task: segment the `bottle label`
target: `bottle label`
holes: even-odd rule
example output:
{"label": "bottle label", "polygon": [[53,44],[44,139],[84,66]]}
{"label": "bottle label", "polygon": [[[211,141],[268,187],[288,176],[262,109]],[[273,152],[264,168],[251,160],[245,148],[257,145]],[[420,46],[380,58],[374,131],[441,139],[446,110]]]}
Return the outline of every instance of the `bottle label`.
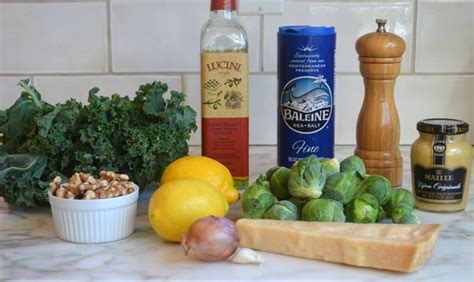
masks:
{"label": "bottle label", "polygon": [[331,118],[333,106],[332,97],[332,93],[326,79],[321,74],[318,77],[306,76],[296,78],[287,83],[283,88],[281,95],[281,114],[286,126],[295,132],[304,134],[315,133],[325,128]]}
{"label": "bottle label", "polygon": [[445,161],[446,157],[445,155],[446,147],[446,135],[436,134],[435,133],[432,147],[433,153],[433,158],[432,163],[435,165],[445,165]]}
{"label": "bottle label", "polygon": [[466,168],[462,167],[451,170],[439,167],[425,168],[420,165],[415,165],[413,169],[414,175],[414,185],[415,195],[418,200],[427,202],[438,203],[458,203],[462,202],[465,181],[467,171]]}
{"label": "bottle label", "polygon": [[201,54],[201,89],[202,137],[203,155],[213,158],[221,162],[230,170],[233,177],[248,177],[248,127],[248,57],[247,53],[207,53],[205,52]]}

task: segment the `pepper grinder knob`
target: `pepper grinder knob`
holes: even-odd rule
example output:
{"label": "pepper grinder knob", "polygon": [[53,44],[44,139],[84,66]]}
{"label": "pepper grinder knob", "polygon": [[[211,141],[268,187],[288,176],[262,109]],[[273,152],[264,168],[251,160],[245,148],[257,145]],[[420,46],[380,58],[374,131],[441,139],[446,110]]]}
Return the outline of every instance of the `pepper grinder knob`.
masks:
{"label": "pepper grinder knob", "polygon": [[376,23],[378,24],[378,27],[376,31],[377,32],[385,33],[386,32],[385,25],[387,21],[386,19],[376,19]]}
{"label": "pepper grinder knob", "polygon": [[400,140],[400,123],[394,99],[394,92],[395,80],[400,72],[401,57],[405,50],[405,43],[403,39],[395,34],[386,31],[385,25],[387,21],[383,19],[376,19],[378,27],[376,32],[369,33],[359,38],[356,43],[356,50],[359,55],[360,71],[364,79],[365,92],[363,104],[358,117],[356,134],[357,146],[354,153],[363,159],[367,169],[367,173],[382,175],[391,181],[394,188],[402,185],[402,158],[398,147]]}

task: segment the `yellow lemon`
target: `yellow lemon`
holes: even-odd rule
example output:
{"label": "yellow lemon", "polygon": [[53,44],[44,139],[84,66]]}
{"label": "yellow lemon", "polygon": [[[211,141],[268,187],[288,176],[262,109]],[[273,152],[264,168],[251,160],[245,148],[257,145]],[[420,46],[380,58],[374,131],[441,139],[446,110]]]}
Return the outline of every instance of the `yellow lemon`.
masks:
{"label": "yellow lemon", "polygon": [[234,188],[232,176],[229,170],[222,164],[214,159],[203,156],[187,156],[178,159],[171,163],[165,170],[162,176],[160,183],[165,184],[170,181],[177,179],[190,178],[205,180],[217,188],[220,193],[224,196],[229,204],[238,201],[240,194],[238,190]]}
{"label": "yellow lemon", "polygon": [[198,219],[211,215],[222,217],[228,213],[229,206],[225,198],[212,185],[205,181],[197,179],[180,179],[167,182],[156,190],[150,200],[148,210],[149,221],[154,230],[163,238],[170,241],[180,242],[181,238],[187,231],[190,225]]}

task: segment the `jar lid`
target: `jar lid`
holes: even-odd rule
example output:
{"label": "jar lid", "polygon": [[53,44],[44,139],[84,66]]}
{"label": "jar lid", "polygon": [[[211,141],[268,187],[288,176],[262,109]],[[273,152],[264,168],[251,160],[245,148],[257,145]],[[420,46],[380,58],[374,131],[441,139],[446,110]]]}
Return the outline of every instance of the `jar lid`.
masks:
{"label": "jar lid", "polygon": [[425,119],[417,123],[417,130],[424,133],[441,134],[451,135],[467,133],[469,129],[469,124],[460,120],[455,119],[441,118],[432,118],[430,119]]}

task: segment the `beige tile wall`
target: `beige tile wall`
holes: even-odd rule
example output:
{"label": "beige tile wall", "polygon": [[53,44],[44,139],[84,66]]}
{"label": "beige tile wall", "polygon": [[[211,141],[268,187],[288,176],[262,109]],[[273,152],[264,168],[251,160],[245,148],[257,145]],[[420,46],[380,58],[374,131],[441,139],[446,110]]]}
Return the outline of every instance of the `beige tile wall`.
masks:
{"label": "beige tile wall", "polygon": [[[171,89],[182,90],[188,95],[187,103],[199,111],[199,32],[208,16],[209,0],[62,0],[28,1],[0,0],[0,110],[9,107],[21,93],[16,83],[22,78],[30,78],[49,102],[58,102],[74,97],[85,102],[88,90],[94,86],[100,87],[103,95],[115,93],[132,96],[140,84],[158,79],[169,84]],[[388,18],[388,29],[404,38],[407,44],[402,66],[402,73],[397,80],[395,97],[401,124],[401,144],[411,144],[418,134],[415,128],[417,120],[430,117],[449,117],[463,119],[473,126],[469,138],[474,143],[474,0],[445,1],[441,0],[356,0],[352,1],[286,0],[283,15],[243,16],[239,18],[249,35],[250,81],[250,144],[276,144],[277,87],[276,76],[276,31],[280,25],[308,24],[313,25],[335,25],[337,33],[336,72],[336,144],[355,144],[355,126],[364,91],[354,47],[355,40],[361,35],[374,30],[374,19],[380,17]],[[200,144],[200,131],[191,138],[190,144]]]}

